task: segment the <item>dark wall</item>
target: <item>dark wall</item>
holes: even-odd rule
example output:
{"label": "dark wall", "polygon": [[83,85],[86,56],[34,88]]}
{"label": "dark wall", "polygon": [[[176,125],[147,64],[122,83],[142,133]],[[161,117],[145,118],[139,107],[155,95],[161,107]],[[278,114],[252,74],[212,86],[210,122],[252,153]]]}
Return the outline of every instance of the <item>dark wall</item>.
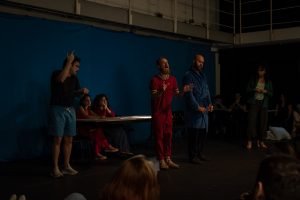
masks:
{"label": "dark wall", "polygon": [[221,90],[225,97],[231,96],[236,92],[241,92],[245,98],[246,84],[251,77],[255,75],[257,63],[267,65],[271,81],[272,79],[274,90],[274,95],[272,103],[274,105],[278,96],[281,92],[285,93],[294,103],[300,103],[300,95],[296,88],[298,88],[300,81],[300,59],[298,50],[300,46],[298,42],[293,44],[280,44],[264,46],[260,46],[240,48],[224,49],[220,51],[221,79]]}
{"label": "dark wall", "polygon": [[[47,114],[49,106],[50,86],[49,87],[50,76],[53,70],[61,68],[62,62],[69,50],[75,50],[75,53],[81,57],[81,66],[78,74],[81,86],[89,88],[92,97],[99,93],[105,93],[109,95],[111,108],[119,115],[150,115],[150,96],[149,83],[151,76],[158,72],[154,62],[161,54],[168,58],[173,74],[178,78],[179,86],[183,75],[188,68],[196,52],[203,52],[206,57],[206,70],[213,94],[215,86],[215,72],[213,55],[210,51],[210,46],[188,42],[169,40],[160,38],[139,36],[131,33],[108,31],[90,26],[77,24],[53,21],[23,16],[0,14],[0,44],[1,68],[0,81],[2,97],[0,101],[2,107],[0,113],[0,161],[22,159],[36,157],[49,152],[49,137],[47,133]],[[150,136],[150,123],[135,124],[135,130],[130,136],[133,143],[143,142]],[[182,101],[177,97],[174,101],[174,109],[182,109]]]}

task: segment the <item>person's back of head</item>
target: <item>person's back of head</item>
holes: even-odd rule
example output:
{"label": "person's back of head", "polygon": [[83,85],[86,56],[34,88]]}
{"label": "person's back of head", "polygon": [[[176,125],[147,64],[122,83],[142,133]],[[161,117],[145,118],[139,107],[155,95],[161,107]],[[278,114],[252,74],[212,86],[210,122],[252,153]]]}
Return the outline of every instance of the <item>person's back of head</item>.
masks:
{"label": "person's back of head", "polygon": [[144,156],[140,155],[137,155],[123,162],[121,166],[117,171],[112,179],[110,183],[107,184],[102,192],[102,196],[101,200],[159,200],[159,187],[156,173],[152,162],[146,160]]}
{"label": "person's back of head", "polygon": [[257,177],[256,185],[256,189],[254,193],[254,199],[257,200],[300,200],[300,165],[299,160],[291,156],[280,154],[278,155],[274,155],[267,158],[262,161],[260,165]]}

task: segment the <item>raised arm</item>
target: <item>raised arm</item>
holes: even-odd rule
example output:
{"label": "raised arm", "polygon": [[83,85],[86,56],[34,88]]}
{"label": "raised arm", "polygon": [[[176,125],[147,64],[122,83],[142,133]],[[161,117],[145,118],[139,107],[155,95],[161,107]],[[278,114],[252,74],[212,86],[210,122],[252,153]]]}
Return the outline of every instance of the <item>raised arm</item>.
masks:
{"label": "raised arm", "polygon": [[72,64],[75,58],[75,56],[73,52],[73,51],[70,53],[68,53],[65,64],[62,71],[58,74],[57,79],[57,81],[62,82],[64,82],[67,77],[70,76],[70,70],[72,66]]}

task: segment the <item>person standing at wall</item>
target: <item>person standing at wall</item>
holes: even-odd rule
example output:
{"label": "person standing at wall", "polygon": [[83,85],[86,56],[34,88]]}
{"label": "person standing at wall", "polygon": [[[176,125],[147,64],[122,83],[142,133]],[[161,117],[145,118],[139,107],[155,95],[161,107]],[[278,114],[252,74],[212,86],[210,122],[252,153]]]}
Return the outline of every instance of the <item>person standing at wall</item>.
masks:
{"label": "person standing at wall", "polygon": [[172,100],[174,95],[179,95],[179,89],[177,85],[177,81],[175,77],[170,74],[170,69],[168,61],[166,57],[160,57],[156,62],[159,72],[158,74],[153,76],[150,83],[151,97],[152,125],[152,130],[155,138],[157,159],[159,160],[160,168],[162,169],[175,168],[179,168],[179,165],[175,163],[171,160],[172,148]]}
{"label": "person standing at wall", "polygon": [[[53,136],[54,140],[53,141],[52,157],[53,161],[53,170],[51,174],[54,178],[62,177],[63,174],[74,175],[79,172],[71,167],[70,163],[70,159],[72,148],[72,142],[73,138],[76,134],[76,118],[75,109],[73,106],[73,102],[76,95],[87,94],[90,92],[87,88],[80,88],[79,81],[76,75],[79,69],[80,63],[80,58],[76,56],[71,51],[67,56],[63,63],[63,67],[61,70],[57,70],[52,73],[51,82],[51,92],[49,120],[49,134]],[[60,150],[62,141],[63,139],[64,167],[62,172],[59,167],[59,160]]]}
{"label": "person standing at wall", "polygon": [[188,148],[189,158],[190,162],[196,164],[200,164],[204,161],[208,161],[208,159],[203,155],[204,145],[207,136],[208,128],[208,112],[213,112],[213,107],[206,77],[203,71],[205,59],[203,54],[196,54],[194,58],[193,63],[191,67],[185,74],[183,78],[183,86],[190,85],[192,89],[188,92],[184,92],[185,108],[185,124],[187,128],[188,132]]}
{"label": "person standing at wall", "polygon": [[246,148],[251,150],[252,146],[252,140],[255,139],[257,140],[257,147],[262,148],[268,148],[264,142],[266,135],[267,128],[268,124],[268,108],[270,99],[273,94],[273,90],[272,83],[269,79],[267,75],[266,67],[260,64],[257,68],[257,74],[254,79],[252,79],[248,82],[247,89],[248,98],[247,102],[249,106],[248,111],[247,142]]}

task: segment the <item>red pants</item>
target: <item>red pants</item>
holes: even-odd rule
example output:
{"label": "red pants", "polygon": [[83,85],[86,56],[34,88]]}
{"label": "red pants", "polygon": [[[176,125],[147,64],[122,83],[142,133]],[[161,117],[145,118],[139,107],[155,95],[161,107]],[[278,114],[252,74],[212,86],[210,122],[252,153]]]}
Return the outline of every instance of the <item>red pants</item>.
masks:
{"label": "red pants", "polygon": [[102,153],[100,152],[104,149],[107,149],[109,146],[110,145],[105,136],[103,132],[102,128],[98,128],[92,129],[84,127],[80,128],[79,129],[79,134],[85,136],[86,136],[93,141],[94,147],[94,152],[95,154]]}
{"label": "red pants", "polygon": [[152,116],[152,130],[155,137],[156,143],[156,152],[158,160],[162,160],[166,158],[166,157],[170,157],[172,152],[172,114],[156,113],[156,114]]}

